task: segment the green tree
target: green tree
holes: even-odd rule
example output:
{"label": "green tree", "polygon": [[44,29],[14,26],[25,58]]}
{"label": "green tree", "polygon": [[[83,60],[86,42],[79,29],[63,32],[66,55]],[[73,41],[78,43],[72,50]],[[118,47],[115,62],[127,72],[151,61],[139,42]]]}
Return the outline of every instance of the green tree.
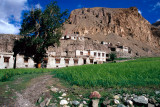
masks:
{"label": "green tree", "polygon": [[41,9],[33,9],[30,11],[25,13],[23,19],[23,20],[20,31],[20,35],[24,36],[23,37],[15,42],[14,50],[15,56],[18,54],[22,54],[29,57],[32,57],[37,64],[37,65],[41,63],[42,60],[46,53],[46,51],[49,46],[53,46],[56,44],[60,45],[59,44],[59,40],[62,34],[61,33],[62,27],[63,29],[63,24],[67,18],[68,12],[67,10],[63,12],[62,13],[56,1],[52,2],[48,5],[45,7],[47,8],[42,11]]}
{"label": "green tree", "polygon": [[117,56],[115,52],[111,52],[110,57],[110,58],[113,62]]}

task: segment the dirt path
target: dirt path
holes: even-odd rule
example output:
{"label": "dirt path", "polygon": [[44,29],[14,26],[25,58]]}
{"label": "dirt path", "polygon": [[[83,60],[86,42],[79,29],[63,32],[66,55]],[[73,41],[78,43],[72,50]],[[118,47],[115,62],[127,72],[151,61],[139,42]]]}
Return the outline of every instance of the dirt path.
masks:
{"label": "dirt path", "polygon": [[46,74],[48,75],[44,75],[37,78],[32,79],[30,83],[29,87],[28,87],[21,93],[16,92],[17,97],[15,103],[15,105],[13,106],[18,107],[36,107],[35,105],[37,100],[42,93],[48,91],[48,90],[47,86],[51,86],[53,81],[53,80],[52,76],[54,75],[50,75]]}

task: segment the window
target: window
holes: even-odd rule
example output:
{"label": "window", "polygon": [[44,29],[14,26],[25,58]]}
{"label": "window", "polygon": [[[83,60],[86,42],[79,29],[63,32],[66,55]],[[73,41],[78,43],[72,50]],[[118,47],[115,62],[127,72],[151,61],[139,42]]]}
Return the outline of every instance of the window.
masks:
{"label": "window", "polygon": [[86,64],[86,59],[84,59],[84,64]]}
{"label": "window", "polygon": [[109,54],[106,54],[106,57],[109,57]]}
{"label": "window", "polygon": [[104,53],[102,53],[103,58],[104,57]]}
{"label": "window", "polygon": [[4,62],[9,63],[9,61],[10,57],[4,57]]}
{"label": "window", "polygon": [[94,64],[93,63],[93,59],[90,59],[90,63]]}
{"label": "window", "polygon": [[98,56],[100,56],[100,53],[98,53]]}
{"label": "window", "polygon": [[94,52],[94,56],[96,56],[96,52]]}
{"label": "window", "polygon": [[111,48],[111,51],[116,51],[116,49],[115,48]]}
{"label": "window", "polygon": [[59,64],[60,63],[60,59],[56,59],[56,63]]}
{"label": "window", "polygon": [[30,58],[26,57],[24,59],[24,63],[28,63],[28,59]]}
{"label": "window", "polygon": [[83,52],[80,52],[80,55],[83,55]]}
{"label": "window", "polygon": [[74,59],[74,64],[78,64],[78,59]]}
{"label": "window", "polygon": [[69,64],[69,59],[65,59],[65,63],[68,64]]}

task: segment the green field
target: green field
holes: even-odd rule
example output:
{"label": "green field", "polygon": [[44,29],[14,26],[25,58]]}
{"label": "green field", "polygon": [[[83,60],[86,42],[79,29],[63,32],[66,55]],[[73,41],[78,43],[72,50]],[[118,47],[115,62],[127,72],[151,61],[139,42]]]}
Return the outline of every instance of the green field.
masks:
{"label": "green field", "polygon": [[2,81],[3,82],[8,80],[12,77],[17,75],[30,74],[34,74],[41,73],[50,72],[54,70],[52,69],[34,69],[36,68],[31,69],[27,69],[23,68],[24,69],[4,69],[0,70],[0,81]]}
{"label": "green field", "polygon": [[124,87],[133,86],[151,86],[153,85],[160,86],[160,57],[158,58],[142,58],[130,61],[118,63],[109,63],[93,65],[88,65],[76,66],[58,69],[8,69],[0,70],[0,81],[6,81],[10,79],[12,77],[16,75],[31,74],[48,72],[52,72],[54,76],[66,81],[72,85],[75,85],[87,87],[100,86],[105,87],[109,87],[126,86]]}
{"label": "green field", "polygon": [[93,65],[89,65],[77,66],[59,69],[55,69],[53,73],[55,76],[70,83],[71,85],[75,85],[87,87],[111,87],[115,87],[119,86],[119,87],[123,86],[127,87],[134,86],[160,86],[160,58],[141,58],[135,60],[119,63],[110,63]]}

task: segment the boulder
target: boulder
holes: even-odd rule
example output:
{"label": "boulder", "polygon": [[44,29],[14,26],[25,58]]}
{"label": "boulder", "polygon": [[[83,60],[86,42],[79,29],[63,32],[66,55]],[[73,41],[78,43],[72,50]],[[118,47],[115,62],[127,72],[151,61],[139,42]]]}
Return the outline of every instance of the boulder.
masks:
{"label": "boulder", "polygon": [[132,100],[136,103],[147,105],[148,103],[148,98],[147,98],[144,96],[139,96],[135,98]]}
{"label": "boulder", "polygon": [[63,97],[58,97],[59,99],[63,99]]}
{"label": "boulder", "polygon": [[68,103],[68,101],[66,100],[61,100],[60,103],[60,105],[67,105]]}
{"label": "boulder", "polygon": [[72,101],[72,104],[76,106],[80,104],[80,102],[75,100],[76,101]]}
{"label": "boulder", "polygon": [[149,103],[148,102],[148,107],[155,107],[153,104]]}
{"label": "boulder", "polygon": [[82,102],[78,107],[83,107],[83,106]]}
{"label": "boulder", "polygon": [[37,99],[37,103],[41,103],[42,101],[42,97],[39,97],[38,101]]}
{"label": "boulder", "polygon": [[149,102],[153,104],[156,104],[157,102],[153,97],[149,99]]}
{"label": "boulder", "polygon": [[51,98],[50,97],[46,103],[46,106],[48,106],[50,102]]}
{"label": "boulder", "polygon": [[121,98],[118,96],[120,95],[116,95],[112,98],[117,99]]}
{"label": "boulder", "polygon": [[126,106],[122,104],[118,104],[117,107],[126,107]]}
{"label": "boulder", "polygon": [[130,100],[127,100],[127,104],[132,106],[133,104],[134,103]]}
{"label": "boulder", "polygon": [[86,105],[88,103],[86,101],[82,101],[84,102],[82,103]]}
{"label": "boulder", "polygon": [[40,107],[45,107],[48,100],[48,98],[47,98],[42,102],[40,103]]}
{"label": "boulder", "polygon": [[160,94],[160,91],[155,91],[156,94]]}
{"label": "boulder", "polygon": [[120,104],[119,100],[114,99],[114,104]]}
{"label": "boulder", "polygon": [[53,92],[58,92],[59,90],[59,89],[52,86],[50,90]]}
{"label": "boulder", "polygon": [[67,95],[68,94],[64,93],[61,95],[63,97]]}

